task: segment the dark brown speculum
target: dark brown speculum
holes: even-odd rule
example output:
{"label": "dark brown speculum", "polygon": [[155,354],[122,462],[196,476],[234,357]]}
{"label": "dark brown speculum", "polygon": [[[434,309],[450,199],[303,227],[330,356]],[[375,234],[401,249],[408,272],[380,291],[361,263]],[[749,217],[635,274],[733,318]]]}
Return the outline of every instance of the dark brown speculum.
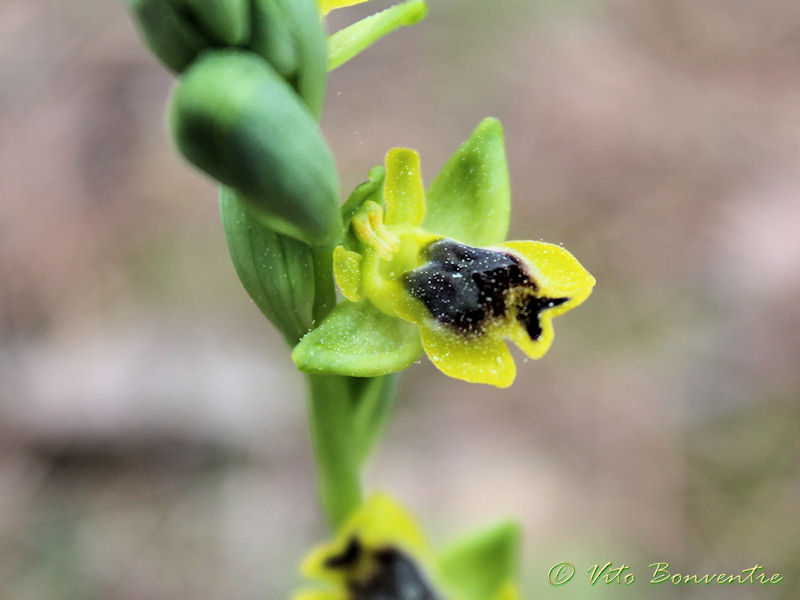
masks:
{"label": "dark brown speculum", "polygon": [[483,333],[487,324],[493,320],[512,314],[523,326],[532,340],[538,340],[542,332],[538,316],[541,311],[567,302],[569,297],[549,298],[537,295],[539,288],[520,260],[511,253],[468,246],[444,237],[432,243],[425,250],[428,262],[404,276],[404,288],[414,297],[422,302],[436,321],[465,336]]}
{"label": "dark brown speculum", "polygon": [[326,562],[326,567],[348,571],[356,571],[366,560],[369,575],[361,579],[351,578],[347,584],[351,600],[441,600],[440,596],[435,593],[414,561],[401,551],[395,548],[389,547],[376,550],[367,550],[354,536],[340,555],[329,558]]}

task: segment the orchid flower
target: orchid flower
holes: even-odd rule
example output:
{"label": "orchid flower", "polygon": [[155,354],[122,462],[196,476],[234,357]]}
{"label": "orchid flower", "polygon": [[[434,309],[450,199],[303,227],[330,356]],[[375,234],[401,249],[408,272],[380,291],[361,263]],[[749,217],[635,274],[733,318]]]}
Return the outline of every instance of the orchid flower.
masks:
{"label": "orchid flower", "polygon": [[529,358],[540,359],[550,347],[554,337],[552,319],[581,304],[590,294],[596,280],[562,246],[538,241],[503,241],[509,224],[510,196],[501,123],[486,118],[458,150],[425,193],[417,152],[400,147],[389,151],[384,168],[373,169],[369,181],[358,187],[343,208],[343,218],[351,224],[343,243],[335,249],[333,257],[335,279],[345,299],[318,328],[308,333],[292,353],[297,367],[305,371],[369,377],[400,371],[416,361],[423,350],[440,371],[464,381],[508,387],[515,379],[516,367],[505,340],[513,341]]}

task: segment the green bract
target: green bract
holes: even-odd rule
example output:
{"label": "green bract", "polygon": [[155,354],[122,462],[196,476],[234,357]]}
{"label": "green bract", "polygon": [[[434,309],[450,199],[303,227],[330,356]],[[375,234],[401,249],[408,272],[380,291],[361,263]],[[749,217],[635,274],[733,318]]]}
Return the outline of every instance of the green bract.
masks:
{"label": "green bract", "polygon": [[279,330],[290,345],[294,346],[304,334],[313,328],[315,291],[314,278],[314,258],[312,249],[307,245],[290,237],[279,234],[264,225],[254,216],[251,205],[230,188],[222,187],[220,191],[220,212],[232,260],[244,288],[263,313]]}
{"label": "green bract", "polygon": [[517,371],[504,339],[510,339],[532,358],[543,357],[553,340],[552,318],[582,303],[591,292],[595,279],[562,247],[542,242],[516,241],[502,243],[508,227],[510,196],[501,125],[494,119],[485,119],[447,163],[426,194],[423,189],[418,155],[412,150],[397,147],[387,154],[385,171],[374,169],[368,182],[358,187],[343,209],[351,230],[334,252],[334,275],[345,299],[319,327],[306,335],[292,353],[299,370],[364,377],[394,372],[410,366],[422,347],[437,368],[458,379],[504,387],[511,385]]}
{"label": "green bract", "polygon": [[263,221],[277,232],[297,238],[313,246],[324,246],[336,241],[341,236],[341,222],[338,206],[338,178],[332,155],[313,117],[294,92],[270,66],[253,53],[237,50],[207,51],[184,73],[172,95],[170,111],[170,122],[178,147],[189,161],[222,183],[235,189],[247,199]]}

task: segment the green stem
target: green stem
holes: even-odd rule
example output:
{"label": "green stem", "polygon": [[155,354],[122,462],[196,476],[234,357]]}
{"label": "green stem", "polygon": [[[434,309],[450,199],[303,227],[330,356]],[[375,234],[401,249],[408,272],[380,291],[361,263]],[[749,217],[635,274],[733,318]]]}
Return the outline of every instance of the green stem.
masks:
{"label": "green stem", "polygon": [[[394,377],[360,378],[331,375],[307,374],[310,433],[316,464],[320,502],[334,532],[361,505],[362,495],[360,471],[382,432],[393,404],[394,390]],[[313,316],[314,325],[318,326],[336,304],[332,265],[332,247],[313,248],[314,270],[314,291]]]}
{"label": "green stem", "polygon": [[360,506],[362,497],[357,442],[354,435],[352,418],[353,402],[349,378],[340,376],[308,374],[309,392],[309,416],[311,437],[316,461],[320,500],[331,528],[336,531],[351,513]]}
{"label": "green stem", "polygon": [[392,411],[396,395],[396,386],[397,376],[393,374],[380,377],[360,379],[353,378],[354,386],[358,391],[355,395],[357,402],[353,409],[353,419],[357,442],[357,455],[362,466],[371,454],[384,431]]}

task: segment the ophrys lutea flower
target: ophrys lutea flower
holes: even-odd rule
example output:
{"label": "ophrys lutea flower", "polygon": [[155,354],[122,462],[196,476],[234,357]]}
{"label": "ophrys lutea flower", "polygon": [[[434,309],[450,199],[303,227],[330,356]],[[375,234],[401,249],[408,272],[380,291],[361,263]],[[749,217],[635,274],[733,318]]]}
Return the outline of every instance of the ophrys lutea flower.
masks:
{"label": "ophrys lutea flower", "polygon": [[516,566],[519,532],[514,524],[506,523],[484,530],[452,545],[441,552],[434,552],[414,518],[390,496],[376,493],[345,524],[332,540],[312,550],[301,566],[302,574],[317,583],[317,587],[296,593],[293,600],[518,600],[518,595],[512,580]]}
{"label": "ophrys lutea flower", "polygon": [[388,152],[385,167],[372,170],[370,181],[357,188],[343,208],[345,221],[351,224],[343,244],[334,250],[334,275],[345,299],[320,327],[309,333],[296,348],[293,359],[302,370],[361,376],[374,376],[401,370],[413,362],[423,349],[435,366],[448,375],[467,381],[506,387],[514,381],[516,367],[505,340],[512,340],[529,358],[542,358],[554,339],[552,319],[582,303],[591,293],[595,280],[568,251],[558,245],[536,241],[504,241],[508,225],[510,197],[501,126],[496,120],[486,119],[453,156],[425,194],[417,153],[400,147]]}

